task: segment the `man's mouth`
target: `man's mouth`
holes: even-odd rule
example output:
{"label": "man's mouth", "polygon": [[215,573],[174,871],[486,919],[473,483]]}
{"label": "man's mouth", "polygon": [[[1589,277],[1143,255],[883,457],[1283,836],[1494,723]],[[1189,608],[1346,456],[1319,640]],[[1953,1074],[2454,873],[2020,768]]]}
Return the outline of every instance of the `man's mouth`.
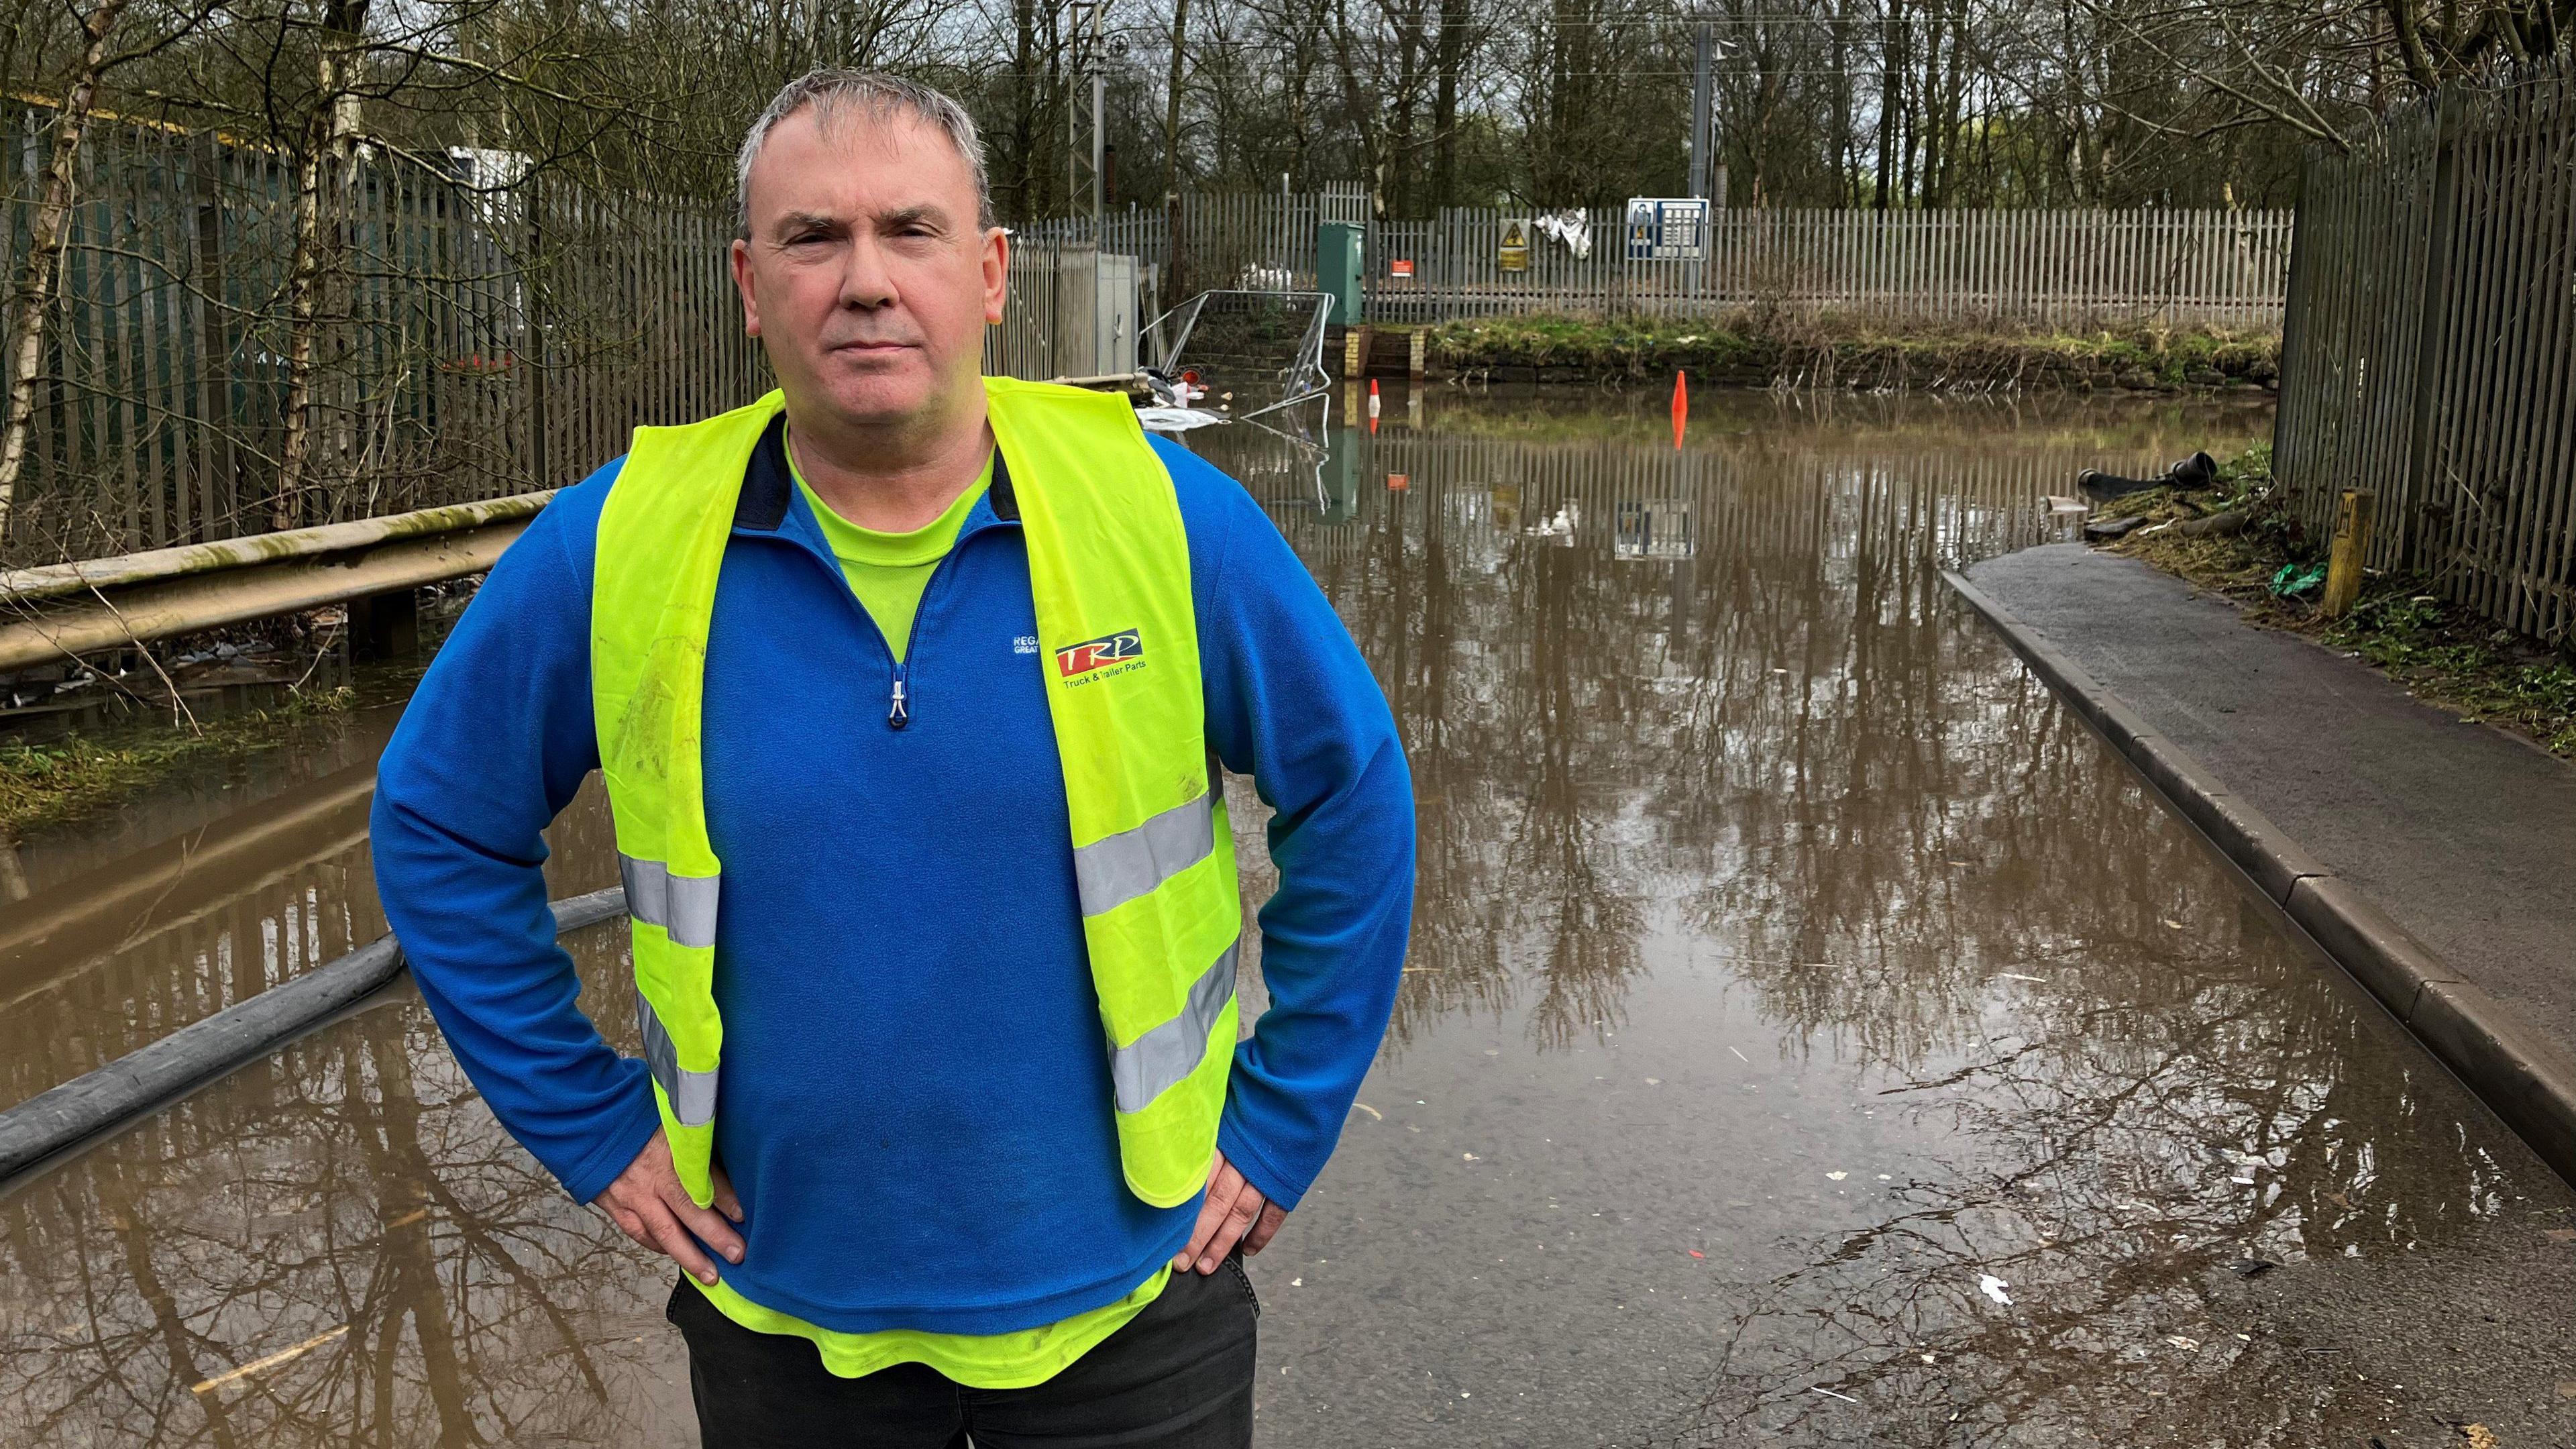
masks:
{"label": "man's mouth", "polygon": [[832,344],[829,350],[836,352],[868,354],[885,354],[908,349],[913,344],[903,342],[872,340],[860,340]]}

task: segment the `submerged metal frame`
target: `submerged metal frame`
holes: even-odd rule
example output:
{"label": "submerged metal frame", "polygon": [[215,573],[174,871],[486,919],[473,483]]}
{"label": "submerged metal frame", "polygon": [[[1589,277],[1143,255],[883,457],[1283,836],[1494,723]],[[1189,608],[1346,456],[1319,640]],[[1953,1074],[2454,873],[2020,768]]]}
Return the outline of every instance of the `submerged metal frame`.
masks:
{"label": "submerged metal frame", "polygon": [[1154,370],[1166,377],[1177,376],[1190,337],[1209,299],[1236,295],[1276,302],[1308,301],[1314,309],[1304,328],[1297,347],[1288,364],[1277,371],[1287,397],[1229,419],[1239,423],[1298,404],[1329,391],[1331,378],[1321,360],[1332,300],[1332,295],[1318,291],[1278,291],[1228,288],[1203,291],[1156,316],[1144,331],[1158,334],[1171,319],[1184,317]]}

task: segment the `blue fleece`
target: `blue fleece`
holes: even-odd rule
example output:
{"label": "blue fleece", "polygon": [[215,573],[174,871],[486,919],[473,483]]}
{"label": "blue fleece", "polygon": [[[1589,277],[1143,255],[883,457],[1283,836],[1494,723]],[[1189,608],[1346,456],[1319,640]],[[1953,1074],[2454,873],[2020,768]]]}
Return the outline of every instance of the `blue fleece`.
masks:
{"label": "blue fleece", "polygon": [[[716,991],[725,1026],[717,1148],[747,1211],[747,1257],[725,1275],[745,1297],[829,1329],[992,1333],[1036,1327],[1119,1298],[1186,1243],[1198,1205],[1155,1210],[1128,1193],[1119,1170],[1106,1057],[1082,941],[1059,762],[1046,705],[1020,526],[978,502],[923,597],[908,658],[909,727],[887,727],[893,661],[798,495],[776,531],[736,528],[721,569],[707,663],[704,764],[711,840],[725,868]],[[382,759],[371,827],[379,890],[433,1016],[500,1121],[581,1201],[595,1197],[636,1155],[658,1124],[643,1063],[615,1055],[576,1007],[577,980],[544,907],[542,831],[598,763],[587,666],[596,525],[617,463],[554,499],[498,564],[429,670]],[[1390,1016],[1408,933],[1415,840],[1409,777],[1384,696],[1330,605],[1262,512],[1231,478],[1160,438],[1188,536],[1209,743],[1276,808],[1269,839],[1282,883],[1259,917],[1269,1008],[1237,1051],[1219,1145],[1250,1182],[1292,1207],[1321,1171]]]}

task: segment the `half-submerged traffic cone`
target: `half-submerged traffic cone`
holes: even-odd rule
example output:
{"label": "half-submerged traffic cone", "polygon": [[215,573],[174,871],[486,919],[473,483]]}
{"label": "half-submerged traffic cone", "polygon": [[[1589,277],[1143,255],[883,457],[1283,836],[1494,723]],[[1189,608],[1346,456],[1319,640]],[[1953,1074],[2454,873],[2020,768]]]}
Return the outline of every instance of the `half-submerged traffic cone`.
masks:
{"label": "half-submerged traffic cone", "polygon": [[1373,378],[1369,380],[1368,415],[1369,431],[1373,434],[1377,431],[1381,405],[1378,381]]}
{"label": "half-submerged traffic cone", "polygon": [[1686,384],[1686,372],[1677,371],[1671,403],[1671,416],[1674,445],[1677,450],[1682,448],[1686,431],[1688,407]]}

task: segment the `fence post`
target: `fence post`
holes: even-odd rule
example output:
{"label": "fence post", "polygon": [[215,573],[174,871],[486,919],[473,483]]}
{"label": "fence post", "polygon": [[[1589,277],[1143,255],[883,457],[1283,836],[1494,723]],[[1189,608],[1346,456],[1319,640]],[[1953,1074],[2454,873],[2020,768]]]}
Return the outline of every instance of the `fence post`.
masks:
{"label": "fence post", "polygon": [[[2411,361],[2414,372],[2407,461],[2400,509],[2417,523],[2427,523],[2440,513],[2429,505],[2435,494],[2432,475],[2438,392],[2446,380],[2436,362],[2447,324],[2452,273],[2452,242],[2458,203],[2458,135],[2465,95],[2455,82],[2439,92],[2434,142],[2435,164],[2429,238],[2418,309],[2418,332]],[[2419,557],[2392,559],[2399,568],[2426,562],[2431,529],[2401,521],[2397,539],[2400,550],[2414,549]]]}
{"label": "fence post", "polygon": [[232,409],[233,330],[225,296],[220,172],[224,155],[218,136],[210,130],[198,136],[193,151],[194,237],[201,419],[201,468],[198,524],[202,537],[224,537],[239,531],[239,505]]}

